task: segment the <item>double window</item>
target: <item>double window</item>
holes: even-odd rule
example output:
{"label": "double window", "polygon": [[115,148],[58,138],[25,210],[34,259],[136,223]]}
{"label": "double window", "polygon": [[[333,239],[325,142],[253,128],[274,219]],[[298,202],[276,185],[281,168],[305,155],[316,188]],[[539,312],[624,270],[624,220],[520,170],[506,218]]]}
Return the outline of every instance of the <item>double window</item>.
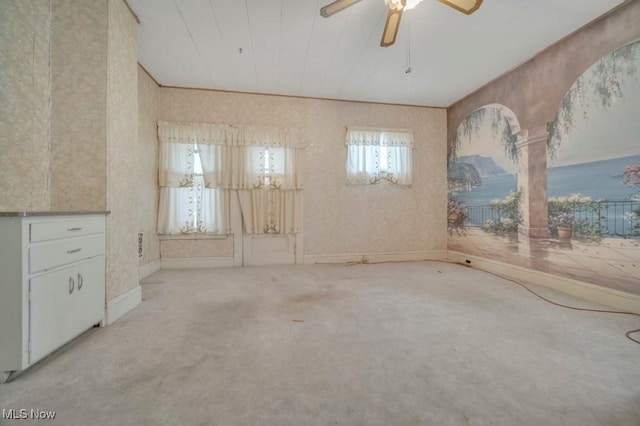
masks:
{"label": "double window", "polygon": [[158,221],[158,234],[228,234],[232,232],[230,228],[230,199],[235,196],[239,201],[245,232],[251,234],[276,233],[297,233],[300,228],[300,205],[302,185],[302,169],[304,149],[300,132],[294,129],[251,126],[230,126],[222,125],[158,122],[158,133],[160,148],[159,180],[160,194]]}

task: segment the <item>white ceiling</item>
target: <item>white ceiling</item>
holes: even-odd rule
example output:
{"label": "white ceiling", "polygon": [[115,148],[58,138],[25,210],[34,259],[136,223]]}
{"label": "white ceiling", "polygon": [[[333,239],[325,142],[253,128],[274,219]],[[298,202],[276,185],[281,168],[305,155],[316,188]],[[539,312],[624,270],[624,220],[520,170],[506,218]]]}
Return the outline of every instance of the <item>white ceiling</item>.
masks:
{"label": "white ceiling", "polygon": [[[324,98],[446,107],[532,57],[538,52],[620,4],[624,0],[486,0],[475,14],[467,16],[434,0],[425,0],[414,9],[404,14],[396,44],[388,48],[379,47],[379,43],[388,9],[382,0],[365,0],[329,18],[320,17],[319,9],[333,0],[129,0],[141,23],[138,27],[138,60],[161,85]],[[412,72],[406,74],[408,49]]]}

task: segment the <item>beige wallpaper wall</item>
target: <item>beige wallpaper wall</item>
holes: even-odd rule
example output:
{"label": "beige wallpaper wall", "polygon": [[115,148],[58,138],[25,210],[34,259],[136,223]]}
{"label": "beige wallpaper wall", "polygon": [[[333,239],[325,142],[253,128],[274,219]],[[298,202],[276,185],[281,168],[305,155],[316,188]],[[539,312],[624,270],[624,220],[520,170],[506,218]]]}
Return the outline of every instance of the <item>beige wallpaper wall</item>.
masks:
{"label": "beige wallpaper wall", "polygon": [[160,100],[161,90],[143,68],[138,65],[139,144],[137,148],[138,152],[136,205],[138,217],[138,232],[143,232],[143,256],[138,258],[139,266],[148,264],[163,257],[168,258],[217,257],[233,257],[233,238],[219,239],[184,239],[160,241],[157,234],[158,200],[159,193],[157,180],[158,172],[158,153],[157,122],[160,116]]}
{"label": "beige wallpaper wall", "polygon": [[183,258],[206,257],[233,257],[233,238],[227,238],[225,239],[205,239],[185,240],[181,239],[167,240],[160,241],[162,258]]}
{"label": "beige wallpaper wall", "polygon": [[141,67],[138,67],[138,109],[139,117],[138,152],[136,188],[137,221],[138,231],[143,233],[143,256],[138,258],[139,265],[145,265],[160,258],[160,246],[156,231],[157,221],[158,187],[157,183],[158,167],[157,119],[159,112],[159,88]]}
{"label": "beige wallpaper wall", "polygon": [[39,210],[111,210],[108,222],[107,301],[138,285],[137,231],[137,210],[133,208],[137,197],[138,163],[140,158],[150,158],[152,169],[156,155],[143,152],[138,143],[138,131],[136,21],[122,0],[2,0],[0,7],[0,136],[0,210],[8,211]]}
{"label": "beige wallpaper wall", "polygon": [[51,188],[51,209],[60,211],[73,210],[104,210],[106,206],[106,190],[107,172],[106,168],[107,102],[107,63],[108,1],[53,0],[51,61],[52,65]]}
{"label": "beige wallpaper wall", "polygon": [[50,202],[49,192],[50,106],[50,68],[49,64],[50,26],[50,0],[2,0],[0,7],[0,150],[0,211],[48,210]]}
{"label": "beige wallpaper wall", "polygon": [[[383,252],[396,252],[446,250],[446,110],[438,109],[245,94],[196,90],[161,88],[160,120],[300,127],[304,129],[307,149],[304,200],[304,254],[310,255]],[[369,186],[346,186],[345,181],[345,166],[346,150],[344,142],[347,125],[404,128],[412,130],[415,139],[414,162],[414,185],[409,188],[387,185]],[[194,257],[198,256],[199,243],[181,247]],[[205,244],[229,246],[225,240],[210,240]],[[231,256],[232,252],[227,249],[224,256]]]}
{"label": "beige wallpaper wall", "polygon": [[138,103],[137,99],[138,87],[137,51],[136,40],[136,21],[122,0],[109,0],[108,30],[107,113],[107,125],[108,189],[107,206],[111,213],[108,217],[107,301],[138,285],[137,234],[137,210],[132,207],[136,205],[138,166]]}

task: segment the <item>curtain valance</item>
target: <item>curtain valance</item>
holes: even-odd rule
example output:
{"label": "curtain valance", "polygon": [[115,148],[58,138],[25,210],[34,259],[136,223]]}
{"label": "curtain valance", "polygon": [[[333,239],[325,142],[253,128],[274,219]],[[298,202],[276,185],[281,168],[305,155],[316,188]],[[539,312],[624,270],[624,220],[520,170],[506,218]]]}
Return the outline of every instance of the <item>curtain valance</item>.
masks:
{"label": "curtain valance", "polygon": [[381,129],[357,127],[347,127],[346,146],[394,146],[413,147],[413,138],[412,134],[409,130],[399,129]]}
{"label": "curtain valance", "polygon": [[159,121],[158,125],[160,149],[159,183],[161,187],[187,187],[192,185],[193,181],[195,152],[199,153],[206,188],[237,189],[257,189],[265,186],[281,190],[302,189],[304,156],[302,133],[299,129],[256,126],[238,126],[210,124],[174,123]]}
{"label": "curtain valance", "polygon": [[302,129],[260,126],[249,125],[245,126],[238,126],[218,124],[186,123],[158,121],[158,136],[161,143],[201,144],[231,146],[250,146],[296,148],[304,148],[304,142]]}

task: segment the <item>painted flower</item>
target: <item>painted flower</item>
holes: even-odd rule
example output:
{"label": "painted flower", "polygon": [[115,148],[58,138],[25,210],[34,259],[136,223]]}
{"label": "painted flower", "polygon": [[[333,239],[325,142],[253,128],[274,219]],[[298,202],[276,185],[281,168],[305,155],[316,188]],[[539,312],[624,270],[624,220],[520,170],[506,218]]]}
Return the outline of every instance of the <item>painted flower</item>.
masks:
{"label": "painted flower", "polygon": [[551,220],[552,224],[556,226],[557,227],[563,227],[568,228],[573,227],[575,221],[574,217],[572,213],[561,213],[556,216],[552,217]]}
{"label": "painted flower", "polygon": [[623,175],[623,183],[629,186],[636,187],[640,187],[640,165],[629,165],[625,167]]}
{"label": "painted flower", "polygon": [[501,219],[500,221],[502,225],[507,226],[511,226],[514,224],[514,220],[510,218],[506,217]]}

